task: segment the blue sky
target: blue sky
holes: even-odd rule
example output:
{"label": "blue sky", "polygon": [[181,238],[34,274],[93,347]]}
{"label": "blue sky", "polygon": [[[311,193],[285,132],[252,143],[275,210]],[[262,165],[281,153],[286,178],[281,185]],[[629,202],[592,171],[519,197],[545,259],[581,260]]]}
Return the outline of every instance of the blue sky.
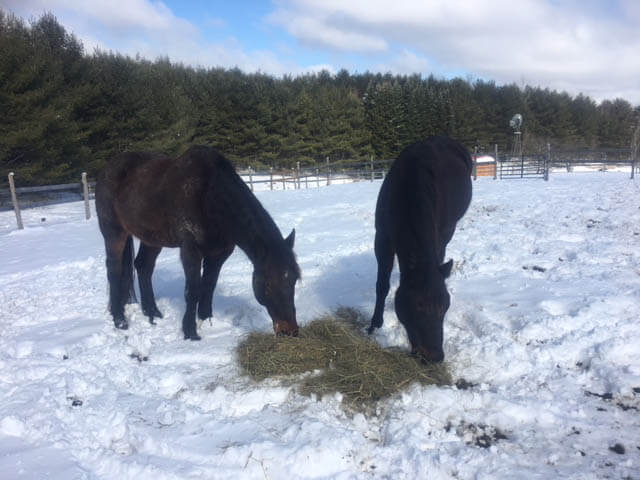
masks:
{"label": "blue sky", "polygon": [[491,79],[500,84],[513,83],[567,91],[573,95],[582,92],[599,101],[606,98],[621,97],[640,105],[640,0],[421,0],[288,0],[216,1],[194,0],[0,0],[0,7],[26,19],[37,17],[45,11],[51,11],[64,26],[82,41],[87,52],[99,48],[152,59],[162,56],[194,66],[237,68],[247,71],[260,71],[276,75],[297,74],[324,69],[334,72],[344,68],[352,72],[384,72]]}

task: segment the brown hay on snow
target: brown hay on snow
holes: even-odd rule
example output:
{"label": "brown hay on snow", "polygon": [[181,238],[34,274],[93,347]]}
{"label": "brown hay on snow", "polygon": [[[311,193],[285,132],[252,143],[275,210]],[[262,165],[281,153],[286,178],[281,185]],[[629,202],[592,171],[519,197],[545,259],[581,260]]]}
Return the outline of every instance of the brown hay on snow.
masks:
{"label": "brown hay on snow", "polygon": [[285,377],[293,383],[299,383],[302,393],[320,395],[338,392],[342,393],[346,402],[352,406],[368,404],[387,397],[414,383],[443,385],[451,384],[452,380],[445,364],[424,364],[404,351],[383,348],[363,332],[364,318],[357,310],[341,307],[333,314],[322,317],[301,328],[298,337],[277,337],[270,333],[251,333],[237,348],[240,365],[252,378],[258,381],[273,377],[280,378]]}

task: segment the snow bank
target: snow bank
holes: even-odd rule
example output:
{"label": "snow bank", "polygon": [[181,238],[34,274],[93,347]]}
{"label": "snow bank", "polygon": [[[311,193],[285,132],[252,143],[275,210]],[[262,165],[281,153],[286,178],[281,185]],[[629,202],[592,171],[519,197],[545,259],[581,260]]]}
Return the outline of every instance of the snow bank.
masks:
{"label": "snow bank", "polygon": [[[24,211],[25,231],[15,232],[12,212],[0,212],[0,469],[3,478],[131,478],[159,480],[185,478],[430,478],[434,479],[633,478],[640,476],[640,328],[640,186],[625,174],[609,173],[554,175],[548,183],[539,180],[495,181],[483,178],[474,183],[474,199],[446,254],[456,262],[449,284],[453,302],[445,323],[445,351],[459,387],[413,387],[380,407],[377,417],[351,416],[341,409],[339,395],[315,400],[273,382],[256,385],[240,374],[233,355],[236,344],[251,330],[271,330],[269,316],[251,295],[251,264],[239,250],[224,265],[214,302],[214,323],[201,325],[202,342],[183,342],[179,324],[183,311],[183,277],[177,251],[165,250],[159,258],[154,279],[158,305],[166,317],[151,327],[136,304],[127,308],[131,330],[116,332],[108,315],[103,245],[95,219],[84,221],[82,202]],[[304,276],[295,293],[300,324],[342,304],[372,313],[376,266],[373,253],[374,209],[379,180],[316,189],[261,192],[257,194],[285,234],[296,227],[296,251]],[[391,296],[377,341],[407,348],[407,339],[393,312]],[[398,285],[397,270],[392,277],[392,289]]]}

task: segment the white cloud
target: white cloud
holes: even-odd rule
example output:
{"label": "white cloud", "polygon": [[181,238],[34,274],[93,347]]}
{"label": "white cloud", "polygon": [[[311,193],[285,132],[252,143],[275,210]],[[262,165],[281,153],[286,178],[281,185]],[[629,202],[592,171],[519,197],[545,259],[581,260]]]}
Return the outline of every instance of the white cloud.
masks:
{"label": "white cloud", "polygon": [[[266,19],[270,24],[283,28],[301,44],[330,59],[333,65],[307,66],[293,57],[298,50],[276,47],[278,53],[267,49],[247,51],[237,39],[231,38],[214,43],[207,41],[196,25],[176,15],[160,0],[0,0],[0,5],[26,18],[39,16],[45,11],[52,11],[63,25],[82,40],[88,53],[96,47],[151,59],[167,55],[173,60],[196,66],[238,67],[247,71],[260,71],[277,75],[303,73],[323,68],[333,72],[343,67],[405,74],[468,75],[495,80],[500,83],[522,82],[576,93],[583,92],[598,100],[620,96],[640,105],[640,34],[640,2],[636,0],[612,0],[608,2],[593,0],[439,0],[420,1],[400,0],[276,0],[276,6]],[[224,18],[204,18],[207,27],[229,30]]]}
{"label": "white cloud", "polygon": [[182,31],[193,32],[194,28],[189,22],[175,17],[169,8],[161,1],[144,0],[3,0],[9,10],[22,14],[38,15],[46,11],[51,11],[62,16],[72,15],[84,19],[88,23],[98,23],[109,29],[124,31],[133,31],[141,29],[147,31],[166,31],[170,29],[177,29]]}
{"label": "white cloud", "polygon": [[[173,61],[195,66],[237,68],[247,71],[259,71],[280,75],[287,73],[302,73],[311,68],[280,60],[275,53],[267,50],[246,51],[238,41],[231,37],[222,42],[212,43],[205,40],[197,26],[182,18],[177,17],[163,2],[150,0],[2,0],[2,6],[25,18],[36,18],[50,10],[65,28],[76,35],[83,43],[87,52],[91,53],[96,47],[107,51],[111,50],[131,56],[139,55],[152,60],[161,56],[167,56]],[[208,18],[204,21],[209,28],[224,28],[224,19]]]}
{"label": "white cloud", "polygon": [[389,62],[385,62],[378,64],[374,70],[385,73],[388,72],[393,72],[401,74],[408,74],[408,75],[421,72],[428,72],[431,68],[431,62],[426,58],[404,48],[399,54],[393,55]]}
{"label": "white cloud", "polygon": [[[375,64],[403,74],[413,65],[416,72],[446,75],[452,72],[463,72],[504,82],[517,82],[524,76],[531,84],[566,90],[574,94],[582,91],[599,99],[624,93],[627,99],[640,104],[640,37],[637,32],[640,24],[640,3],[636,0],[619,0],[607,2],[567,0],[562,1],[520,0],[440,0],[422,1],[397,0],[391,3],[386,0],[281,0],[269,20],[283,26],[290,34],[309,45],[330,46],[347,54],[354,52],[389,53],[380,62],[379,55],[371,57]],[[348,38],[366,38],[370,44],[384,46],[378,49],[366,48]],[[314,28],[299,28],[312,23]]]}
{"label": "white cloud", "polygon": [[308,14],[301,14],[297,12],[278,11],[269,16],[271,22],[285,26],[289,32],[303,43],[310,46],[358,52],[383,52],[388,50],[388,45],[385,39],[375,34],[364,33],[348,28],[348,25],[340,25],[338,18],[327,18],[321,15],[317,16],[312,13]]}

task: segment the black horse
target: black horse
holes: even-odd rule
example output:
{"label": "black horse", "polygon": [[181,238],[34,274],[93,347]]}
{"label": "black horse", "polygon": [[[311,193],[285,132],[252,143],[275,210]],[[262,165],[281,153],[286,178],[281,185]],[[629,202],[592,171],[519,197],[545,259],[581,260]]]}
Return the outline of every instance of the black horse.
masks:
{"label": "black horse", "polygon": [[[138,272],[142,309],[151,322],[162,315],[157,308],[152,288],[151,278],[157,257],[163,247],[179,247],[185,274],[185,292],[186,306],[182,326],[185,339],[199,340],[195,321],[196,307],[199,319],[211,318],[213,294],[221,267],[237,245],[245,252],[253,264],[253,291],[258,302],[266,307],[272,319],[276,334],[297,335],[298,330],[294,300],[295,285],[301,274],[293,252],[295,230],[285,239],[270,216],[225,158],[213,148],[195,145],[177,159],[154,153],[124,153],[115,158],[102,173],[96,185],[96,207],[101,231],[105,241],[107,274],[110,287],[110,309],[116,328],[127,329],[128,323],[124,315],[124,304],[136,299],[133,293],[133,265]],[[140,247],[134,262],[132,235],[140,239]]]}
{"label": "black horse", "polygon": [[468,151],[459,143],[446,137],[432,137],[425,142],[418,142],[404,149],[392,166],[380,189],[376,210],[375,252],[378,264],[376,291],[376,305],[369,329],[369,333],[382,326],[384,305],[389,289],[389,278],[393,267],[394,255],[397,255],[400,271],[400,283],[395,296],[395,312],[407,331],[413,352],[425,360],[438,362],[443,360],[443,321],[450,304],[450,298],[444,281],[451,273],[452,259],[443,264],[446,246],[453,236],[457,222],[464,214],[470,202],[472,189],[471,182],[472,161]]}

